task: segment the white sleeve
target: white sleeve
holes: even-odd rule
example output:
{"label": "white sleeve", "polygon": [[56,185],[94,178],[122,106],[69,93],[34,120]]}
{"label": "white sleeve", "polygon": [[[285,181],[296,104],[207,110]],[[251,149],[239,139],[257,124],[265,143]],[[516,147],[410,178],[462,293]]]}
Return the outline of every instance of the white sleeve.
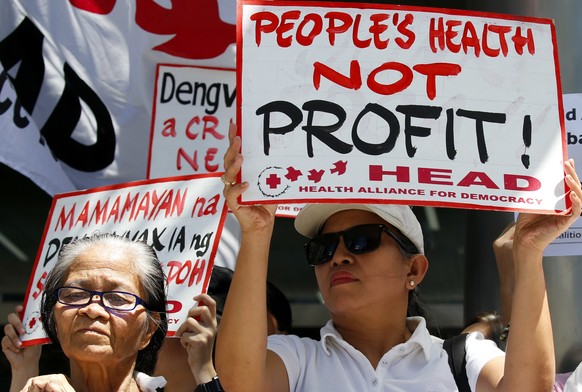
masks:
{"label": "white sleeve", "polygon": [[469,385],[472,391],[476,391],[476,386],[478,377],[483,367],[491,360],[500,356],[505,356],[505,354],[493,341],[485,339],[484,338],[481,332],[473,332],[467,336],[465,348],[466,348],[466,369]]}
{"label": "white sleeve", "polygon": [[292,335],[270,335],[268,338],[268,343],[267,348],[280,357],[283,362],[287,372],[290,390],[291,391],[295,390],[300,377],[301,369],[300,364],[304,363],[305,359],[304,351],[299,337]]}
{"label": "white sleeve", "polygon": [[563,392],[571,392],[582,391],[582,364],[581,362],[570,376],[565,384]]}

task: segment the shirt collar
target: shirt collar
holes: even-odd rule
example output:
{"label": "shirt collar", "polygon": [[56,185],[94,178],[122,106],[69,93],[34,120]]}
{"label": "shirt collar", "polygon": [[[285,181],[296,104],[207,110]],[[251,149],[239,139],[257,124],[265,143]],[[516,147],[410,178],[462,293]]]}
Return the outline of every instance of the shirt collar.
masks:
{"label": "shirt collar", "polygon": [[[408,317],[406,322],[409,330],[413,331],[411,337],[405,342],[401,344],[405,347],[418,346],[423,350],[424,357],[428,362],[430,359],[430,351],[433,341],[426,327],[426,320],[422,317]],[[330,320],[321,328],[320,333],[321,338],[320,342],[326,355],[330,356],[331,352],[329,346],[333,341],[340,342],[344,342],[344,340],[338,331],[334,327],[332,320]]]}
{"label": "shirt collar", "polygon": [[138,385],[140,391],[147,392],[155,392],[162,389],[166,386],[166,382],[165,378],[161,376],[153,377],[141,372],[134,371],[133,375],[135,380]]}

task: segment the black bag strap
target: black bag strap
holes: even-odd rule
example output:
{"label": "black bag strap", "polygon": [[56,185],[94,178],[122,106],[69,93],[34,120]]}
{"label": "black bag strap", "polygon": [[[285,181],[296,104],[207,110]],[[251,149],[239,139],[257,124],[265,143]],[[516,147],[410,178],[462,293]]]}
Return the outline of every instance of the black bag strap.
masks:
{"label": "black bag strap", "polygon": [[447,352],[449,365],[453,374],[459,392],[471,392],[466,372],[466,351],[465,344],[468,333],[463,333],[443,341],[443,349]]}

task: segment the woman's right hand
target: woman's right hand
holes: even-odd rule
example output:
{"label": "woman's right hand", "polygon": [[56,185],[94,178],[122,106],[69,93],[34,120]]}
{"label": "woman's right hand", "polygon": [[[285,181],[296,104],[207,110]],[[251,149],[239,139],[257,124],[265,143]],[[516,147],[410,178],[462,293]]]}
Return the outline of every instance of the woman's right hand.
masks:
{"label": "woman's right hand", "polygon": [[245,181],[241,183],[235,183],[242,166],[243,157],[240,151],[242,143],[240,136],[236,136],[237,128],[235,124],[231,122],[229,130],[229,137],[230,145],[224,156],[224,162],[225,172],[222,178],[225,184],[223,193],[228,206],[237,218],[241,226],[243,232],[261,231],[266,228],[270,231],[273,225],[277,206],[276,204],[246,206],[238,204],[238,197],[248,188],[249,184]]}

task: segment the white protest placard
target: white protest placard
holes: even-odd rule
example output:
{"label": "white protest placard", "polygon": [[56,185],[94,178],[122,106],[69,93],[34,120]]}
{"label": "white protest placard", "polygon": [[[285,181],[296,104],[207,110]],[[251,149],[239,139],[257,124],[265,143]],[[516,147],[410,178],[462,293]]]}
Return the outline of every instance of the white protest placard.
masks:
{"label": "white protest placard", "polygon": [[[223,157],[229,144],[228,135],[229,124],[235,117],[236,82],[234,69],[162,64],[157,66],[147,175],[148,179],[191,174],[224,172]],[[282,217],[295,217],[302,205],[283,205],[278,208],[276,215]]]}
{"label": "white protest placard", "polygon": [[[578,176],[582,176],[582,146],[582,94],[563,94],[563,100],[567,135],[568,157],[574,159]],[[573,256],[582,255],[582,218],[580,218],[555,240],[546,247],[544,254],[546,256]]]}
{"label": "white protest placard", "polygon": [[166,274],[168,287],[167,315],[169,324],[168,336],[172,336],[185,318],[190,307],[194,305],[192,296],[206,291],[212,268],[212,261],[216,252],[226,213],[226,205],[222,195],[223,185],[216,174],[205,174],[134,182],[96,188],[58,195],[54,197],[50,212],[26,293],[23,323],[26,333],[21,339],[24,345],[48,343],[48,339],[40,323],[40,305],[45,279],[57,261],[57,255],[61,248],[75,238],[89,236],[95,233],[114,233],[131,239],[144,241],[154,248]]}
{"label": "white protest placard", "polygon": [[157,178],[176,175],[223,172],[223,157],[229,144],[228,135],[229,124],[235,117],[235,98],[236,94],[235,73],[233,69],[213,68],[172,65],[158,65],[156,76],[147,178]]}
{"label": "white protest placard", "polygon": [[296,203],[328,201],[375,202],[548,213],[562,212],[569,207],[564,179],[565,140],[555,32],[552,20],[450,10],[377,4],[317,2],[238,1],[237,82],[239,109],[237,116],[244,160],[239,180],[248,181],[251,187],[241,197],[241,203]]}

